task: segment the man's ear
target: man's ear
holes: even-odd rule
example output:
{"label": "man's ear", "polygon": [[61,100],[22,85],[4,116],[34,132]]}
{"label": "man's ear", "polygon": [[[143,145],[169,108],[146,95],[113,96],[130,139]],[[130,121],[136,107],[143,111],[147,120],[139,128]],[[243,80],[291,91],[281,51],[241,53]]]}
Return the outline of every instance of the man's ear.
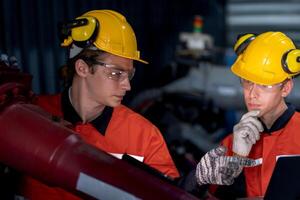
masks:
{"label": "man's ear", "polygon": [[287,97],[292,90],[293,88],[294,83],[293,85],[293,81],[294,80],[290,79],[283,85],[282,92],[282,97]]}
{"label": "man's ear", "polygon": [[82,77],[86,77],[90,72],[89,71],[89,67],[87,63],[83,60],[82,59],[78,59],[77,61],[76,59],[75,66],[75,70],[78,76]]}

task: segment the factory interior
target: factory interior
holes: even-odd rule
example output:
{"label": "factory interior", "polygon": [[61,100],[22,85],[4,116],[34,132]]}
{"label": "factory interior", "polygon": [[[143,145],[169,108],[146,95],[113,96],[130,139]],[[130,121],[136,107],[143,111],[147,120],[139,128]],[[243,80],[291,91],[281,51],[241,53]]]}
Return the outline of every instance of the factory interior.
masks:
{"label": "factory interior", "polygon": [[[249,110],[245,103],[245,81],[247,75],[239,77],[231,68],[241,55],[234,52],[237,40],[247,34],[254,34],[257,40],[264,32],[281,32],[293,41],[297,51],[300,45],[300,1],[294,0],[281,1],[277,0],[162,0],[158,1],[142,0],[26,0],[0,0],[0,125],[3,129],[0,134],[0,199],[28,200],[33,199],[53,199],[46,194],[30,198],[22,195],[19,189],[21,178],[24,174],[30,176],[48,186],[67,191],[79,199],[204,199],[210,200],[257,199],[300,199],[299,172],[295,166],[300,167],[300,137],[296,136],[289,140],[285,138],[279,140],[291,147],[266,156],[275,157],[271,172],[265,177],[264,172],[270,165],[264,165],[265,157],[260,172],[257,168],[261,165],[248,167],[242,172],[249,176],[257,176],[247,168],[254,168],[261,178],[259,195],[250,195],[257,188],[252,188],[242,176],[235,177],[234,184],[224,185],[213,182],[203,185],[192,182],[189,176],[198,176],[198,169],[202,159],[213,149],[218,148],[224,139],[236,134],[236,126]],[[67,61],[70,57],[68,49],[62,47],[61,24],[76,18],[91,10],[113,10],[123,15],[134,31],[139,52],[138,59],[133,58],[134,76],[130,81],[130,72],[125,72],[130,87],[122,97],[122,104],[154,125],[160,132],[179,175],[174,179],[146,164],[147,159],[141,162],[128,158],[117,159],[110,154],[122,152],[102,151],[74,136],[78,130],[71,127],[68,121],[38,107],[35,102],[39,95],[53,95],[64,92],[69,82],[64,75]],[[291,174],[292,179],[279,174],[285,186],[280,185],[276,188],[282,196],[272,194],[271,184],[278,170],[273,170],[279,157],[299,158],[294,163],[290,162],[282,174]],[[300,108],[300,80],[294,72],[292,90],[284,99],[289,108],[292,104],[296,116]],[[251,82],[253,88],[264,87],[271,87],[277,84],[285,85],[285,79],[269,85],[246,79]],[[293,63],[300,70],[300,52]],[[293,134],[299,135],[300,130],[293,123]],[[255,139],[256,144],[267,145],[262,139]],[[262,53],[265,46],[261,46],[257,54],[257,60]],[[242,53],[246,54],[252,44],[257,44],[252,41]],[[113,34],[117,34],[117,30],[108,30]],[[260,157],[250,157],[258,162]],[[259,122],[264,118],[253,117]],[[73,199],[66,196],[57,199]],[[141,63],[139,59],[145,60],[148,64]],[[228,172],[230,177],[235,172]],[[212,170],[217,166],[210,166]]]}

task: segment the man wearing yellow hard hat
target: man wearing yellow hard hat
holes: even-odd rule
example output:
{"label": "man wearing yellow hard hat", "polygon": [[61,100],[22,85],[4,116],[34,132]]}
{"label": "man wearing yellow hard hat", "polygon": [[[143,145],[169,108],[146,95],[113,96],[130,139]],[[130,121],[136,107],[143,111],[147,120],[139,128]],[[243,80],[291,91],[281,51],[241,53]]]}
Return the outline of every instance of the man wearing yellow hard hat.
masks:
{"label": "man wearing yellow hard hat", "polygon": [[233,134],[228,136],[222,143],[229,149],[228,155],[234,155],[254,159],[256,162],[255,166],[244,168],[244,174],[246,182],[246,192],[248,197],[260,197],[264,196],[274,169],[276,162],[276,158],[282,156],[300,154],[300,137],[299,133],[300,127],[300,115],[292,105],[286,103],[285,99],[293,89],[293,82],[292,78],[300,72],[300,50],[296,48],[291,39],[281,32],[266,32],[259,35],[251,34],[245,34],[239,38],[234,48],[238,56],[231,68],[232,72],[240,78],[241,85],[243,89],[244,99],[248,112],[243,115],[239,123],[234,126]]}
{"label": "man wearing yellow hard hat", "polygon": [[[121,104],[123,98],[127,92],[131,90],[131,86],[130,81],[133,77],[135,72],[133,61],[146,62],[140,58],[140,53],[138,49],[135,34],[132,28],[124,16],[117,12],[110,10],[94,10],[84,14],[72,21],[62,24],[62,36],[63,40],[61,45],[69,48],[69,58],[67,64],[67,71],[69,79],[69,85],[62,94],[42,96],[38,97],[38,104],[52,114],[60,116],[73,124],[73,128],[87,143],[97,147],[116,157],[121,158],[125,153],[152,167],[164,174],[173,178],[177,178],[179,174],[174,164],[160,131],[151,123],[140,115]],[[22,188],[25,198],[32,199],[77,199],[77,197],[58,188],[51,188],[33,179],[27,177]]]}

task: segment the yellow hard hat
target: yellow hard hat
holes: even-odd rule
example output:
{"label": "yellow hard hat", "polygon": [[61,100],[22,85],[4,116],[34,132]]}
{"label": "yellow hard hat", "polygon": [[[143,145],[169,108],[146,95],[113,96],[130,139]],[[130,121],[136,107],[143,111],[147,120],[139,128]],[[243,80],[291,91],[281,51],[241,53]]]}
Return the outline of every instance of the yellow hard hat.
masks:
{"label": "yellow hard hat", "polygon": [[238,55],[238,56],[235,62],[232,66],[231,69],[234,74],[242,78],[253,82],[259,84],[267,85],[271,85],[279,83],[284,81],[285,79],[293,77],[295,75],[300,73],[300,50],[296,48],[294,44],[291,39],[284,34],[280,32],[266,32],[259,35],[251,34],[246,34],[239,37],[234,47],[234,49]]}
{"label": "yellow hard hat", "polygon": [[69,22],[63,26],[64,30],[64,34],[69,36],[64,38],[62,46],[74,46],[82,48],[87,47],[93,45],[99,49],[104,51],[118,56],[135,60],[139,61],[143,63],[148,64],[148,63],[140,58],[140,53],[137,48],[137,43],[135,34],[132,28],[124,16],[117,12],[112,10],[94,10],[86,13],[72,21]]}

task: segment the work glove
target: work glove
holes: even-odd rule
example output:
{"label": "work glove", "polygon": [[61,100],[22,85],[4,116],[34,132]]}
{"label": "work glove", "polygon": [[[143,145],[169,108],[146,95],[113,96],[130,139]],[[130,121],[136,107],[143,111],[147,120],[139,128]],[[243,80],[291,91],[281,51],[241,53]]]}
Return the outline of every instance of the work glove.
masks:
{"label": "work glove", "polygon": [[201,159],[197,166],[196,171],[196,180],[199,185],[208,184],[229,185],[233,184],[235,178],[241,173],[244,166],[250,167],[255,165],[255,160],[244,157],[232,156],[225,156],[226,151],[226,147],[220,146],[214,149],[213,149],[204,155]]}
{"label": "work glove", "polygon": [[257,117],[258,117],[260,111],[256,110],[247,113],[243,115],[239,123],[234,126],[233,131],[233,145],[232,150],[236,155],[247,157],[249,154],[254,143],[255,144],[260,138],[260,132],[264,131],[263,130],[263,127],[261,123],[258,119]]}

